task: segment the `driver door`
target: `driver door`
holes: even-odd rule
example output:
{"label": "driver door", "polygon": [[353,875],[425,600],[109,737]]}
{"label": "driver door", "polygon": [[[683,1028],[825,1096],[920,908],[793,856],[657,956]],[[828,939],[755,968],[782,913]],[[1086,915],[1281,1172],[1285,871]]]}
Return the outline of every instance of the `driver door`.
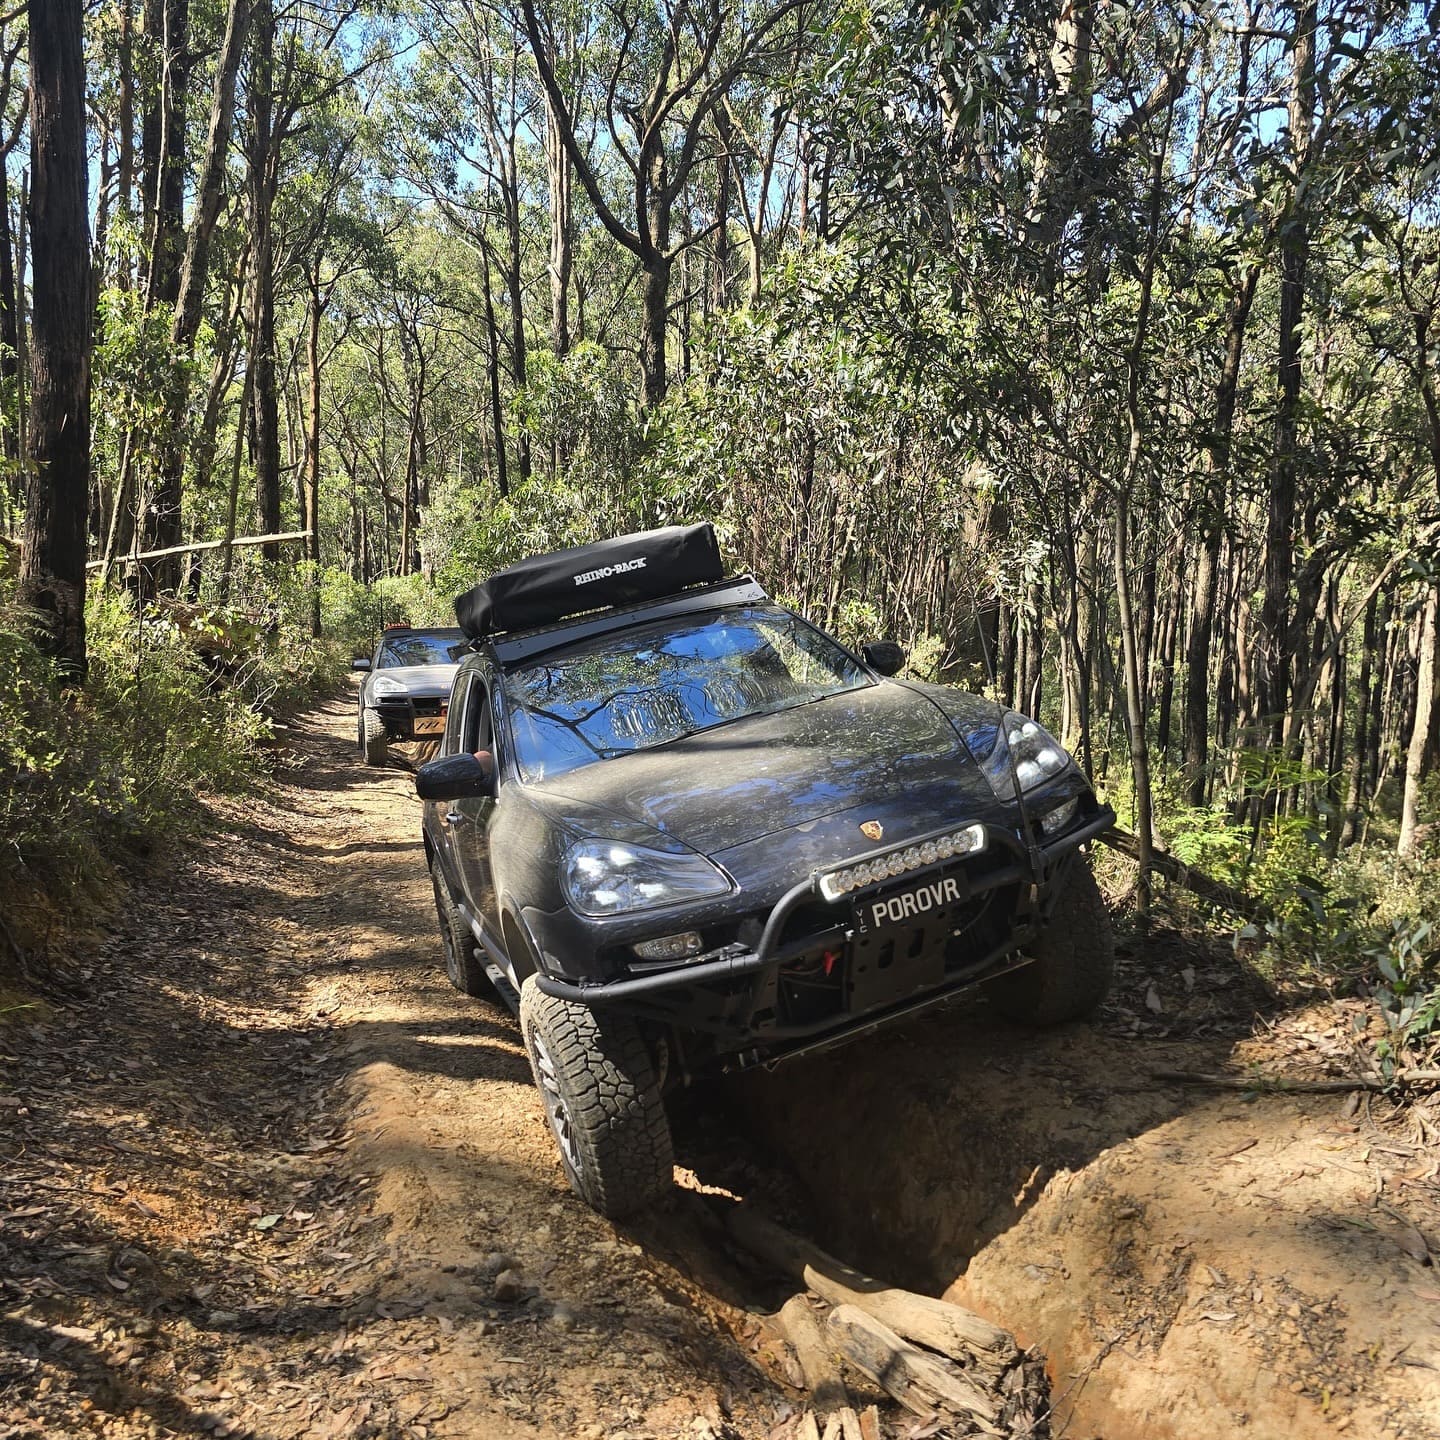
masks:
{"label": "driver door", "polygon": [[[491,866],[489,831],[496,803],[492,796],[456,799],[447,803],[441,813],[451,837],[452,849],[468,909],[480,921],[491,940],[499,944],[498,909]],[[488,751],[494,756],[494,741],[489,689],[482,675],[470,674],[466,691],[459,749],[473,753]]]}

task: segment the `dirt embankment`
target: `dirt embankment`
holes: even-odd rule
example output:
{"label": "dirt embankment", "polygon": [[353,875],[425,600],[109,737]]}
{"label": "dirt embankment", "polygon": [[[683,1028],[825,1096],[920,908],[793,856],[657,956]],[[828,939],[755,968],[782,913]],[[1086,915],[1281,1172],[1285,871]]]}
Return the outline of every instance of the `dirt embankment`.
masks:
{"label": "dirt embankment", "polygon": [[[217,807],[213,833],[161,883],[137,890],[64,1006],[12,1016],[0,1040],[0,1436],[115,1435],[654,1437],[788,1435],[800,1398],[763,1351],[746,1302],[773,1304],[686,1207],[621,1232],[568,1195],[511,1019],[445,985],[409,778],[359,764],[349,703],[335,702],[298,725],[272,798]],[[749,1197],[873,1272],[938,1293],[946,1287],[1049,1353],[1061,1431],[1073,1437],[1440,1435],[1440,1292],[1426,1242],[1440,1234],[1431,1112],[1394,1113],[1383,1100],[1228,1095],[1156,1085],[1149,1072],[1262,1063],[1295,1071],[1342,1064],[1350,1017],[1335,1009],[1254,1020],[1260,997],[1233,963],[1164,946],[1126,957],[1115,1002],[1095,1025],[1034,1037],[965,1012],[931,1016],[879,1040],[685,1097],[675,1122],[686,1181]]]}

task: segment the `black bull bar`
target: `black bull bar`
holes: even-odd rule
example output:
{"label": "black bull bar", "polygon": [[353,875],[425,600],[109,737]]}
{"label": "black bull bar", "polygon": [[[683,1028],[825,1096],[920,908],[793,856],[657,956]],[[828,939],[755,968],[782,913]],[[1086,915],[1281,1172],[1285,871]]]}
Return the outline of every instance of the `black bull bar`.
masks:
{"label": "black bull bar", "polygon": [[[820,898],[819,881],[825,872],[816,872],[787,891],[772,908],[755,949],[643,976],[577,984],[540,973],[535,977],[538,988],[547,995],[588,1006],[654,998],[667,991],[724,981],[779,965],[814,948],[819,937],[811,935],[784,945],[779,944],[787,920],[797,908]],[[1000,828],[986,825],[987,849],[992,841],[1015,856],[1011,862],[984,872],[982,890],[992,891],[1013,883],[1027,883],[1042,896],[1061,863],[1083,845],[1114,825],[1116,817],[1109,805],[1103,805],[1085,823],[1047,845],[1024,848],[1016,834]],[[921,1007],[971,984],[1014,946],[1008,942],[936,991],[930,992],[895,1013]],[[942,870],[944,861],[905,877],[917,881]],[[865,1020],[853,1029],[868,1028]]]}

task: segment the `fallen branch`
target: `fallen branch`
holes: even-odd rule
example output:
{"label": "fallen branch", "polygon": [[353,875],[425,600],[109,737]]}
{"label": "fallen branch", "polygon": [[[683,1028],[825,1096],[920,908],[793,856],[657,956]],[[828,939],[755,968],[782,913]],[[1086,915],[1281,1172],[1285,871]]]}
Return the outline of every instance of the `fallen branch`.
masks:
{"label": "fallen branch", "polygon": [[850,1305],[840,1305],[829,1314],[827,1331],[846,1360],[857,1367],[913,1413],[927,1418],[939,1411],[966,1418],[984,1433],[999,1435],[995,1425],[998,1409],[993,1397],[977,1386],[952,1362],[910,1344],[871,1315]]}
{"label": "fallen branch", "polygon": [[1011,1334],[972,1312],[942,1300],[886,1285],[848,1266],[810,1242],[741,1205],[727,1215],[727,1228],[739,1244],[783,1273],[792,1276],[832,1305],[852,1305],[905,1337],[951,1357],[978,1365],[997,1374],[1013,1362],[1019,1352]]}
{"label": "fallen branch", "polygon": [[[176,555],[234,547],[294,541],[310,538],[311,531],[277,533],[256,536],[238,537],[228,541],[224,539],[201,542],[195,542],[118,557],[111,563],[118,566],[127,563],[144,562]],[[106,562],[102,559],[87,562],[86,570],[98,570],[103,568]]]}
{"label": "fallen branch", "polygon": [[846,1407],[829,1416],[822,1440],[864,1440],[858,1416],[852,1408]]}
{"label": "fallen branch", "polygon": [[851,1406],[851,1400],[844,1384],[834,1347],[829,1341],[823,1324],[804,1295],[795,1295],[769,1320],[795,1351],[813,1406],[823,1415]]}
{"label": "fallen branch", "polygon": [[1395,1071],[1388,1080],[1380,1077],[1356,1077],[1315,1080],[1290,1079],[1282,1076],[1245,1076],[1197,1072],[1169,1071],[1151,1072],[1150,1079],[1159,1082],[1248,1091],[1261,1091],[1283,1093],[1342,1093],[1352,1091],[1382,1092],[1400,1085],[1440,1085],[1440,1069],[1403,1069]]}
{"label": "fallen branch", "polygon": [[[1263,923],[1273,917],[1273,911],[1261,901],[1184,864],[1174,856],[1159,848],[1151,848],[1150,868],[1203,900],[1254,922]],[[1137,863],[1139,859],[1139,841],[1131,832],[1115,827],[1097,837],[1101,842]]]}

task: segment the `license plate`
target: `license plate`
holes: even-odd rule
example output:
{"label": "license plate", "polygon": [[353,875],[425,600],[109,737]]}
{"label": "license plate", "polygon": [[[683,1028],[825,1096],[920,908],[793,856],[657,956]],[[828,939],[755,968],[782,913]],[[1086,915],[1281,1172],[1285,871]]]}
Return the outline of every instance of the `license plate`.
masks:
{"label": "license plate", "polygon": [[414,721],[413,730],[416,735],[430,735],[443,734],[446,726],[446,717],[434,717],[418,718]]}
{"label": "license plate", "polygon": [[968,888],[962,874],[941,873],[896,890],[854,899],[852,912],[856,929],[863,934],[903,926],[921,926],[936,920],[968,898]]}

